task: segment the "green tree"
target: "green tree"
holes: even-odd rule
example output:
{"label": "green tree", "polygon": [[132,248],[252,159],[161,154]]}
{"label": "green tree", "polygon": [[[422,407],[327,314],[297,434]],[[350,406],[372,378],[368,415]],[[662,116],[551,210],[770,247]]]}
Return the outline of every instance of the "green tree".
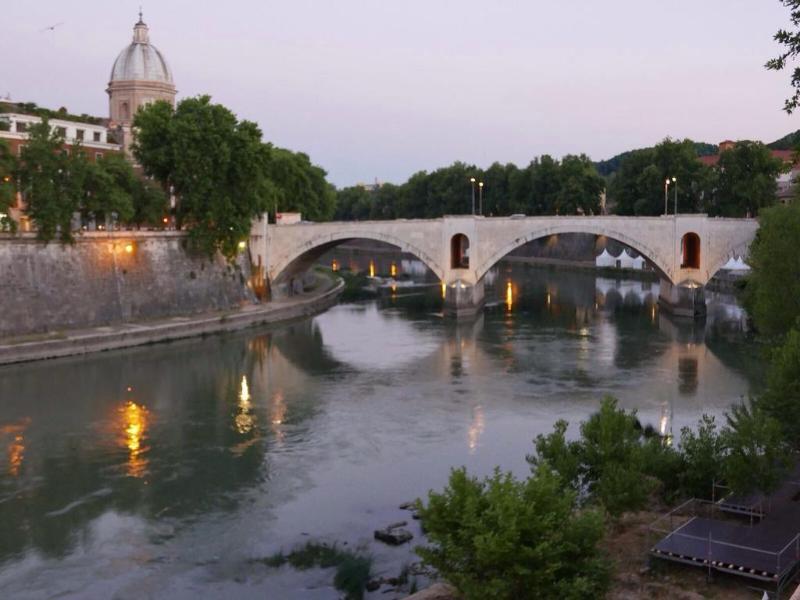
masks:
{"label": "green tree", "polygon": [[382,185],[372,193],[373,199],[369,218],[381,220],[384,219],[394,219],[398,217],[398,209],[402,200],[402,192],[400,187],[392,184],[387,183]]}
{"label": "green tree", "polygon": [[[677,179],[678,213],[697,212],[703,208],[703,200],[711,190],[712,176],[711,170],[698,160],[696,143],[689,139],[677,140],[667,138],[654,147],[631,152],[622,159],[618,170],[609,189],[609,201],[615,205],[615,213],[626,215],[659,215],[664,213],[664,184],[667,177]],[[674,213],[675,195],[675,187],[673,183],[669,190],[667,212]]]}
{"label": "green tree", "polygon": [[578,599],[603,596],[608,584],[608,566],[597,547],[604,533],[603,514],[591,510],[575,511],[575,492],[565,492],[559,478],[545,467],[540,467],[525,481],[516,480],[513,475],[496,470],[494,475],[483,480],[469,477],[464,469],[453,470],[443,493],[430,492],[427,506],[421,506],[419,513],[432,546],[416,549],[423,560],[456,586],[467,600],[487,599],[518,600],[541,598]]}
{"label": "green tree", "polygon": [[579,441],[567,442],[565,436],[567,422],[559,421],[550,435],[537,437],[535,441],[536,454],[526,457],[534,469],[545,465],[557,472],[566,486],[575,490],[585,491],[587,501],[600,503],[610,514],[617,516],[626,511],[641,508],[655,487],[655,482],[650,476],[660,475],[665,479],[671,479],[662,467],[673,459],[666,450],[649,447],[650,442],[643,437],[641,428],[634,412],[628,412],[617,407],[617,400],[611,397],[605,397],[599,410],[580,426],[581,437]]}
{"label": "green tree", "polygon": [[370,192],[362,186],[350,186],[337,191],[336,204],[336,209],[334,215],[334,220],[363,220],[369,217],[372,207],[373,200]]}
{"label": "green tree", "polygon": [[238,120],[230,110],[219,104],[212,104],[209,96],[183,99],[175,109],[162,100],[141,108],[133,121],[138,133],[133,153],[148,175],[155,177],[166,190],[172,187],[179,200],[176,210],[177,225],[188,227],[190,239],[194,246],[209,254],[218,250],[230,258],[237,252],[238,243],[249,235],[252,219],[264,213],[274,203],[275,189],[269,177],[270,149],[261,142],[261,130],[252,122]]}
{"label": "green tree", "polygon": [[84,196],[82,186],[74,184],[79,178],[73,176],[71,168],[77,165],[80,171],[82,164],[63,150],[63,137],[55,130],[51,130],[48,120],[44,119],[39,123],[31,125],[28,129],[28,139],[21,152],[20,158],[19,177],[20,185],[27,204],[26,212],[36,222],[38,238],[48,242],[58,235],[61,241],[66,242],[72,241],[71,225],[73,216],[81,207]]}
{"label": "green tree", "polygon": [[716,170],[716,189],[713,195],[709,194],[706,210],[711,216],[742,217],[749,215],[754,216],[758,214],[760,209],[775,204],[777,187],[776,178],[784,168],[781,160],[772,157],[770,150],[761,142],[738,141],[733,148],[722,152]]}
{"label": "green tree", "polygon": [[516,165],[509,163],[504,165],[495,161],[483,174],[484,190],[483,213],[488,216],[505,216],[525,212],[525,207],[515,202],[511,193],[511,183],[519,170]]}
{"label": "green tree", "polygon": [[306,154],[269,146],[267,174],[275,186],[277,211],[301,212],[306,219],[314,221],[325,221],[333,217],[336,207],[336,191],[325,179],[326,173],[323,169],[312,164]]}
{"label": "green tree", "polygon": [[559,189],[556,199],[555,214],[574,214],[578,212],[586,214],[598,214],[600,209],[600,195],[605,187],[605,181],[600,176],[591,160],[584,154],[579,155],[567,155],[561,161],[559,171]]}
{"label": "green tree", "polygon": [[776,420],[780,425],[785,439],[792,445],[795,450],[800,450],[800,331],[795,327],[788,334],[781,345],[773,350],[767,376],[767,385],[765,390],[758,400],[759,407]]}
{"label": "green tree", "polygon": [[800,203],[786,206],[778,205],[762,211],[759,216],[759,228],[750,250],[749,260],[752,270],[749,276],[745,296],[745,305],[759,331],[768,336],[782,336],[796,323],[800,313],[800,255],[797,251],[797,241],[800,237]]}
{"label": "green tree", "polygon": [[712,488],[715,481],[721,481],[723,474],[724,450],[722,438],[718,430],[713,416],[703,415],[698,423],[696,431],[688,427],[681,428],[680,447],[685,466],[680,473],[680,485],[685,494],[692,497],[711,499],[713,495]]}
{"label": "green tree", "polygon": [[[782,4],[790,9],[790,20],[793,26],[792,30],[780,29],[774,36],[775,41],[784,46],[783,51],[775,58],[768,61],[765,65],[767,69],[779,71],[784,69],[790,61],[795,59],[800,51],[800,0],[781,0]],[[790,114],[800,105],[800,67],[796,67],[792,70],[791,85],[794,90],[793,94],[785,101],[784,110]]]}
{"label": "green tree", "polygon": [[128,222],[134,214],[131,190],[135,176],[130,166],[121,154],[110,154],[96,162],[90,162],[81,151],[74,151],[72,155],[72,164],[73,184],[83,191],[84,197],[80,207],[82,212],[99,220],[113,217],[122,222]]}
{"label": "green tree", "polygon": [[789,466],[790,454],[779,422],[768,414],[758,403],[734,405],[726,415],[728,425],[722,433],[722,442],[725,449],[725,457],[723,466],[724,480],[735,494],[746,494],[756,491],[768,494],[774,491],[784,478]]}
{"label": "green tree", "polygon": [[14,204],[16,189],[15,183],[16,179],[17,161],[5,140],[0,139],[0,213],[3,213],[4,217],[0,218],[0,231],[7,230],[16,231],[16,224],[9,216],[9,208]]}

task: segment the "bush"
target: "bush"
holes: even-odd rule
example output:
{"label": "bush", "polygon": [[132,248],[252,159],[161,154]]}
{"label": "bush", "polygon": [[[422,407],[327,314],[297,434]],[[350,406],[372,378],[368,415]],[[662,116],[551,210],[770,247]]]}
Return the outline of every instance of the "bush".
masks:
{"label": "bush", "polygon": [[713,416],[703,415],[698,424],[696,433],[688,427],[681,428],[680,447],[685,466],[680,475],[680,488],[688,496],[707,499],[712,499],[712,489],[714,482],[721,480],[724,455],[722,439],[719,433]]}
{"label": "bush", "polygon": [[516,600],[531,598],[574,598],[601,597],[608,584],[608,566],[596,547],[604,532],[603,515],[595,510],[575,511],[575,492],[565,491],[562,480],[546,466],[540,466],[527,481],[519,481],[510,474],[498,471],[482,481],[469,477],[464,468],[452,471],[448,485],[442,493],[429,492],[428,505],[420,507],[420,515],[428,536],[434,546],[416,549],[422,559],[458,588],[467,600],[487,599]]}
{"label": "bush", "polygon": [[722,442],[725,454],[723,469],[725,481],[735,494],[744,494],[756,491],[768,494],[775,490],[783,479],[789,467],[790,453],[782,433],[780,423],[761,409],[759,403],[735,405],[726,416],[728,425],[722,432]]}
{"label": "bush", "polygon": [[581,439],[575,442],[567,442],[565,438],[567,423],[559,420],[551,434],[537,437],[535,441],[536,454],[526,458],[535,468],[544,463],[558,473],[563,485],[581,493],[584,499],[602,504],[610,514],[617,516],[623,512],[642,508],[657,484],[649,475],[659,474],[664,481],[673,481],[679,468],[679,462],[671,449],[664,447],[660,437],[646,438],[635,414],[618,408],[616,398],[605,397],[600,409],[581,425]]}

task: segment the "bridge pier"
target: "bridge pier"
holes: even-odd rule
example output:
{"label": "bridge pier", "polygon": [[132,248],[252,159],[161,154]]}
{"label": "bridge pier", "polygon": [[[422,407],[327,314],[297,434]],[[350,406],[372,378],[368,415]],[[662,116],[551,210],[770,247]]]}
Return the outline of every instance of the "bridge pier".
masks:
{"label": "bridge pier", "polygon": [[688,285],[676,285],[663,277],[660,282],[659,300],[659,304],[663,309],[672,314],[679,317],[700,318],[704,318],[706,314],[705,287],[696,284]]}
{"label": "bridge pier", "polygon": [[479,282],[473,285],[458,281],[448,284],[445,289],[444,306],[444,315],[458,319],[466,319],[473,318],[481,312],[485,303],[484,294],[484,282],[482,278]]}

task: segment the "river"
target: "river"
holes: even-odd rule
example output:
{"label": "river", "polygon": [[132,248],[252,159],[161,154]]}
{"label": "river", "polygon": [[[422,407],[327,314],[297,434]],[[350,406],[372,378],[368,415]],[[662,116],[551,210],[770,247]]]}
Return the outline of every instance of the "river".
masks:
{"label": "river", "polygon": [[[747,336],[745,315],[732,297],[711,294],[708,319],[702,324],[676,322],[657,309],[658,283],[597,276],[594,272],[536,268],[506,261],[491,272],[486,312],[472,323],[442,319],[439,285],[408,257],[385,255],[375,258],[375,269],[388,273],[391,263],[421,285],[387,286],[379,299],[339,305],[321,315],[283,326],[0,369],[0,598],[219,598],[338,599],[331,570],[271,568],[252,561],[314,539],[371,552],[376,573],[392,577],[414,559],[413,544],[422,541],[418,525],[397,505],[443,486],[452,467],[466,465],[471,473],[487,474],[497,465],[524,476],[533,438],[563,417],[575,427],[610,393],[656,428],[675,435],[705,412],[721,417],[724,409],[761,386],[760,350]],[[394,548],[372,540],[373,530],[405,518],[416,537],[412,544]],[[367,268],[365,255],[340,255],[337,260]],[[370,598],[393,598],[401,595],[376,592]]]}

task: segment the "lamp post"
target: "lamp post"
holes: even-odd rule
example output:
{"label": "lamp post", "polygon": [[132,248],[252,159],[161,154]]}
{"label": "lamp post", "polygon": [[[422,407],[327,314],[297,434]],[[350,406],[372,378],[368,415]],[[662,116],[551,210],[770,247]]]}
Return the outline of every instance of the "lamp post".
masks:
{"label": "lamp post", "polygon": [[476,180],[473,176],[470,179],[471,184],[472,200],[472,214],[475,215],[475,184]]}
{"label": "lamp post", "polygon": [[664,215],[668,215],[668,188],[670,183],[670,179],[668,177],[665,179],[664,192],[664,203],[665,201]]}
{"label": "lamp post", "polygon": [[676,177],[672,177],[672,181],[674,185],[674,213],[676,217],[677,215],[677,208],[678,192],[677,179]]}
{"label": "lamp post", "polygon": [[482,216],[483,212],[482,211],[482,198],[483,194],[484,182],[480,181],[478,185],[479,185],[479,212],[478,214]]}

